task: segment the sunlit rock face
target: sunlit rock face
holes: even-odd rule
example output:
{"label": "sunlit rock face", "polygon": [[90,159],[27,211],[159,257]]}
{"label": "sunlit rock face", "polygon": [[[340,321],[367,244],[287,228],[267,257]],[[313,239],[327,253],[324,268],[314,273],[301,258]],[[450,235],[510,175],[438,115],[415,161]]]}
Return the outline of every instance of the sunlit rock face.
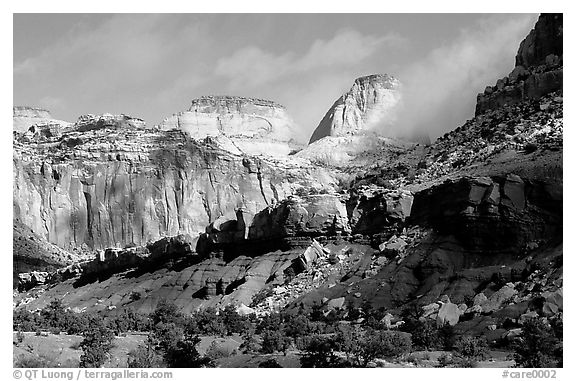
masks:
{"label": "sunlit rock face", "polygon": [[304,161],[290,158],[273,162],[245,155],[235,155],[224,150],[211,139],[195,140],[182,131],[149,129],[137,118],[106,116],[83,117],[74,127],[64,130],[60,135],[45,135],[34,141],[24,133],[15,133],[14,140],[13,175],[14,217],[30,228],[34,233],[63,248],[79,247],[84,244],[91,248],[122,247],[129,244],[144,244],[148,241],[179,234],[197,235],[205,230],[206,226],[221,216],[241,209],[255,214],[272,203],[284,199],[300,187],[321,187],[332,182],[331,177],[324,169],[312,167]]}
{"label": "sunlit rock face", "polygon": [[386,127],[392,125],[395,120],[395,111],[401,98],[399,81],[391,76],[387,75],[375,74],[356,79],[351,89],[339,98],[327,112],[310,139],[310,144],[327,136],[342,136],[353,135],[372,130],[376,128],[384,132]]}
{"label": "sunlit rock face", "polygon": [[72,124],[65,121],[54,119],[49,110],[36,107],[24,106],[13,106],[13,131],[23,132],[28,130],[32,126],[36,125],[43,126],[67,126]]}
{"label": "sunlit rock face", "polygon": [[294,143],[296,125],[283,106],[271,101],[258,99],[228,96],[205,96],[193,100],[188,111],[178,113],[164,120],[158,127],[162,130],[178,129],[185,132],[193,139],[215,138],[220,143],[222,148],[230,152],[274,156],[286,156],[298,145]]}

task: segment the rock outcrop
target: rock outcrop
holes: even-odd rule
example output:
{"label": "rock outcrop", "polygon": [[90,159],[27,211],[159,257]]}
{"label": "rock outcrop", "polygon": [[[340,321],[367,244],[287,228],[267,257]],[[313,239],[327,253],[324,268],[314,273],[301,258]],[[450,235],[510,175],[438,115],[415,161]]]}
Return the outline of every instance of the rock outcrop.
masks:
{"label": "rock outcrop", "polygon": [[195,139],[203,139],[209,137],[220,143],[221,148],[236,153],[238,152],[255,155],[286,156],[299,145],[294,142],[297,126],[283,106],[271,101],[251,98],[224,96],[206,96],[193,100],[188,111],[181,112],[165,119],[158,127],[162,130],[168,130],[175,129],[183,131]]}
{"label": "rock outcrop", "polygon": [[487,251],[498,249],[522,249],[531,242],[558,237],[562,235],[562,184],[525,180],[514,174],[509,174],[504,177],[493,177],[463,178],[457,181],[448,181],[443,184],[420,192],[415,195],[410,217],[413,223],[432,226],[443,234],[454,234],[466,246]]}
{"label": "rock outcrop", "polygon": [[32,141],[23,134],[15,134],[13,167],[14,185],[14,216],[40,236],[63,248],[79,247],[84,244],[91,248],[123,247],[129,244],[141,245],[165,236],[188,234],[193,237],[204,231],[206,226],[220,217],[241,208],[254,215],[276,201],[282,200],[300,188],[331,189],[332,177],[324,169],[313,167],[304,161],[295,159],[276,161],[230,154],[208,140],[196,141],[180,130],[144,129],[139,119],[103,116],[82,118],[77,125],[58,136],[45,137],[39,141]]}
{"label": "rock outcrop", "polygon": [[495,86],[488,86],[483,93],[478,95],[476,110],[476,116],[489,110],[496,109],[506,104],[514,104],[526,99],[537,99],[547,94],[563,88],[563,14],[541,14],[534,28],[521,43],[516,57],[514,70],[506,77],[498,80]]}
{"label": "rock outcrop", "polygon": [[13,131],[22,132],[27,131],[30,127],[35,125],[44,126],[51,126],[54,128],[58,128],[71,125],[71,123],[65,121],[54,119],[49,111],[45,109],[35,107],[23,106],[13,106]]}
{"label": "rock outcrop", "polygon": [[351,89],[337,100],[327,112],[310,139],[311,143],[328,136],[336,137],[359,134],[372,131],[377,128],[385,132],[385,127],[395,122],[395,110],[401,97],[400,92],[400,81],[386,74],[375,74],[356,79]]}

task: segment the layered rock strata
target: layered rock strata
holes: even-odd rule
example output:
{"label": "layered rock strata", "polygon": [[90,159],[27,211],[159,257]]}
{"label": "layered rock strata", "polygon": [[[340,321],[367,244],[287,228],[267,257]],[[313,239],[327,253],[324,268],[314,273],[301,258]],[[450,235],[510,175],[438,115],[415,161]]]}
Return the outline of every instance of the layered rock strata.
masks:
{"label": "layered rock strata", "polygon": [[297,125],[288,114],[283,106],[274,102],[260,99],[226,96],[206,96],[192,100],[190,109],[167,118],[158,126],[162,130],[170,130],[175,129],[183,131],[195,139],[203,139],[209,136],[217,141],[223,149],[236,153],[238,152],[257,155],[284,156],[288,155],[297,145],[293,140],[296,136]]}

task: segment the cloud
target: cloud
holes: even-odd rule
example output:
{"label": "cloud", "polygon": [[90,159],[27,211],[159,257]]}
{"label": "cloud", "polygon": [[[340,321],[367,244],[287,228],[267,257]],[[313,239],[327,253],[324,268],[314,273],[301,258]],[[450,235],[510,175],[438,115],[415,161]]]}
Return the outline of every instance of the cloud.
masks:
{"label": "cloud", "polygon": [[[211,71],[210,67],[202,68],[202,63],[190,59],[191,54],[209,51],[211,40],[200,23],[186,22],[191,19],[180,19],[178,15],[148,14],[129,15],[117,14],[105,18],[96,25],[79,23],[66,34],[44,49],[14,64],[15,99],[25,98],[27,102],[42,103],[41,98],[48,95],[53,98],[66,99],[67,105],[60,103],[54,105],[66,111],[79,109],[83,112],[130,112],[141,109],[140,104],[148,102],[151,97],[179,79],[183,72]],[[73,118],[78,117],[75,112],[64,117]],[[35,88],[34,94],[30,93],[29,88]],[[195,84],[191,81],[188,88]]]}
{"label": "cloud", "polygon": [[352,29],[340,30],[331,40],[317,40],[312,43],[307,52],[301,55],[291,52],[278,55],[265,51],[255,46],[245,47],[237,51],[230,56],[219,59],[213,72],[217,75],[227,77],[230,81],[229,87],[233,89],[250,88],[259,86],[269,82],[280,80],[289,76],[308,72],[316,69],[345,67],[355,65],[371,56],[386,45],[391,47],[400,45],[405,40],[396,34],[390,34],[383,36],[364,35]]}
{"label": "cloud", "polygon": [[409,136],[415,134],[427,133],[430,137],[434,138],[457,127],[474,114],[476,95],[488,85],[494,84],[497,79],[509,73],[513,68],[515,55],[521,40],[525,37],[536,21],[533,15],[518,15],[514,17],[503,19],[497,16],[486,18],[473,27],[461,31],[455,40],[449,44],[434,49],[422,59],[400,71],[398,77],[403,83],[403,104],[398,116],[398,124],[388,134]]}

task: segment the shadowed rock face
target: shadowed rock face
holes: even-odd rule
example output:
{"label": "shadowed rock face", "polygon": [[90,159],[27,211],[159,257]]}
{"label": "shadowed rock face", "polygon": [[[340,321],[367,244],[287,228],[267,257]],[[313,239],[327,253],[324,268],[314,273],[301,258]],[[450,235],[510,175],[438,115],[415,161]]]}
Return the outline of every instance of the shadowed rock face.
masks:
{"label": "shadowed rock face", "polygon": [[526,99],[537,99],[547,94],[563,88],[563,14],[541,14],[534,28],[520,45],[516,58],[515,68],[508,76],[498,80],[495,86],[488,86],[483,93],[478,95],[476,110],[476,115],[484,113],[488,110],[496,109],[506,104],[511,105]]}
{"label": "shadowed rock face", "polygon": [[347,136],[370,131],[377,127],[382,129],[395,121],[394,111],[400,99],[400,81],[390,76],[377,74],[356,79],[351,89],[337,100],[328,111],[314,132],[310,140],[310,144],[327,136]]}
{"label": "shadowed rock face", "polygon": [[539,65],[545,63],[548,55],[552,54],[562,58],[563,52],[563,14],[542,14],[539,18],[535,26],[528,35],[521,43],[516,58],[516,66],[530,67]]}
{"label": "shadowed rock face", "polygon": [[488,251],[496,249],[521,250],[530,242],[560,237],[562,233],[562,183],[525,180],[514,174],[510,174],[504,177],[494,177],[464,178],[457,181],[449,181],[440,185],[415,194],[411,217],[411,223],[432,226],[444,234],[453,234],[468,248]]}
{"label": "shadowed rock face", "polygon": [[300,162],[272,164],[263,160],[232,155],[220,150],[209,142],[202,143],[192,140],[180,131],[167,131],[149,130],[128,123],[121,128],[106,126],[69,131],[58,137],[47,138],[38,144],[32,144],[23,136],[17,136],[14,143],[14,216],[41,236],[63,248],[80,246],[85,243],[92,248],[122,247],[128,244],[144,245],[147,241],[180,234],[196,235],[204,231],[207,225],[221,216],[241,208],[255,214],[274,200],[280,200],[291,194],[296,187],[322,187],[321,183],[330,183],[330,177],[321,169],[313,168]]}

